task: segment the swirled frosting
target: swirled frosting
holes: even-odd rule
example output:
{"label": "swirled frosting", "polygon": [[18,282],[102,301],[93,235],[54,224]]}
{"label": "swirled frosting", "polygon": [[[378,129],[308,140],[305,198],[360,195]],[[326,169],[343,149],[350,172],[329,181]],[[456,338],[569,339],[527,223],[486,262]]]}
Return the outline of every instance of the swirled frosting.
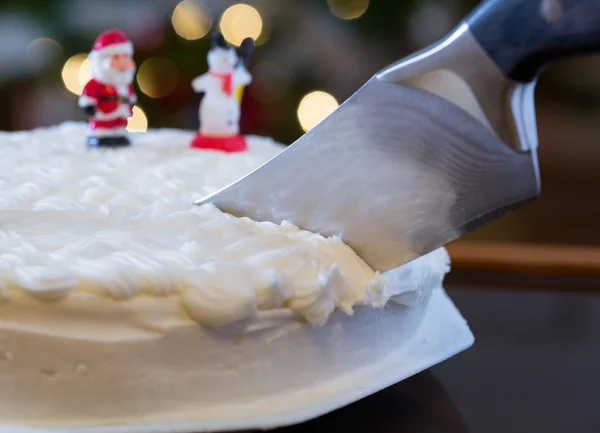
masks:
{"label": "swirled frosting", "polygon": [[24,291],[40,299],[57,302],[76,291],[125,300],[144,294],[163,298],[178,293],[183,307],[192,319],[203,325],[220,326],[244,321],[265,310],[289,309],[313,324],[323,324],[335,309],[351,314],[356,305],[383,306],[390,298],[408,305],[420,296],[420,284],[432,273],[445,273],[448,268],[448,257],[442,249],[383,275],[376,273],[338,238],[328,238],[302,230],[287,222],[280,225],[229,216],[211,205],[197,207],[191,203],[246,174],[280,152],[283,148],[269,139],[250,137],[248,153],[232,154],[188,149],[191,133],[167,130],[136,136],[133,147],[116,150],[88,150],[84,145],[85,125],[69,123],[55,127],[20,133],[0,135],[0,302],[9,302],[13,291]]}

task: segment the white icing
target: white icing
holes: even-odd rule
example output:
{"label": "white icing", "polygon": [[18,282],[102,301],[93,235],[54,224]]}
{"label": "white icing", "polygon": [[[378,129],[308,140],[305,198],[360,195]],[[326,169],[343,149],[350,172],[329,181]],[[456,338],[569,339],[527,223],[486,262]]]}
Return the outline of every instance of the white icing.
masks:
{"label": "white icing", "polygon": [[[170,428],[178,421],[194,423],[196,431],[244,429],[249,418],[259,420],[253,427],[274,427],[272,415],[306,413],[307,408],[331,407],[332,397],[345,402],[386,385],[433,364],[419,358],[419,346],[438,346],[444,360],[456,344],[456,320],[462,320],[448,301],[444,300],[456,319],[440,310],[441,282],[448,269],[448,257],[442,249],[383,275],[374,272],[341,241],[301,231],[289,223],[278,225],[233,218],[210,206],[199,208],[189,203],[249,172],[282,149],[267,139],[251,138],[249,153],[231,155],[187,149],[192,132],[158,131],[134,136],[135,147],[116,151],[88,151],[85,146],[86,125],[68,124],[14,135],[0,133],[0,395],[0,430],[27,427],[81,430],[94,425],[101,432],[114,426],[157,423]],[[382,372],[384,366],[393,366],[394,376]],[[376,384],[366,391],[364,383]]]}
{"label": "white icing", "polygon": [[448,266],[448,257],[442,249],[383,276],[375,273],[342,241],[303,231],[290,224],[259,223],[246,218],[234,218],[211,206],[196,207],[190,203],[246,174],[278,153],[283,148],[267,139],[249,138],[250,152],[240,154],[200,151],[187,148],[192,133],[167,130],[136,136],[134,146],[125,149],[89,151],[84,145],[85,125],[65,124],[57,127],[16,134],[0,134],[0,298],[10,298],[10,290],[23,290],[40,299],[60,299],[74,292],[90,293],[122,300],[142,295],[163,296],[180,293],[183,309],[198,323],[214,326],[223,326],[255,317],[259,311],[287,308],[314,324],[322,325],[336,308],[350,315],[356,305],[382,306],[391,298],[407,306],[419,299],[422,287],[433,275],[444,274]]}
{"label": "white icing", "polygon": [[255,289],[250,282],[247,273],[240,267],[224,262],[210,262],[197,269],[194,275],[190,275],[182,293],[183,304],[193,319],[200,323],[217,326],[231,324],[254,316],[257,311],[257,302]]}
{"label": "white icing", "polygon": [[37,298],[54,300],[62,298],[68,295],[77,285],[77,280],[72,272],[65,269],[55,268],[40,266],[25,266],[15,269],[15,282]]}

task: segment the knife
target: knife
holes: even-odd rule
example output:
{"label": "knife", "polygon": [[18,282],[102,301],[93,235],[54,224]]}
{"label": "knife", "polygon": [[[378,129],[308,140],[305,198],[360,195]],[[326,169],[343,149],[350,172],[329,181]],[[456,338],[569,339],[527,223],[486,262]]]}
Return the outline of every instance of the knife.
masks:
{"label": "knife", "polygon": [[434,250],[537,197],[540,191],[534,99],[534,88],[537,76],[546,65],[563,57],[600,51],[600,0],[489,0],[483,2],[447,36],[439,42],[396,63],[379,72],[329,116],[278,155],[242,179],[195,203],[199,205],[211,203],[231,215],[278,223],[286,220],[301,228],[327,236],[338,236],[375,270],[387,271]]}

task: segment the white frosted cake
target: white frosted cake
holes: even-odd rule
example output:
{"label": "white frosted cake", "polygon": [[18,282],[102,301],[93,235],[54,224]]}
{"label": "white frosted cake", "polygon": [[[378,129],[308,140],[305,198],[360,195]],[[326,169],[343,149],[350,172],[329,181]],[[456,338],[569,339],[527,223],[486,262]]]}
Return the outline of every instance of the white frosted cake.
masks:
{"label": "white frosted cake", "polygon": [[416,335],[433,293],[440,288],[450,263],[443,248],[382,276],[371,269],[340,239],[323,237],[287,224],[280,225],[230,217],[212,206],[194,207],[193,202],[248,173],[284,149],[268,138],[248,137],[249,151],[231,154],[190,149],[191,132],[160,130],[134,136],[132,147],[115,150],[89,150],[85,145],[86,125],[70,122],[53,128],[0,135],[0,426],[67,427],[198,420],[238,419],[294,407],[311,399],[312,386],[331,386],[370,364],[397,353]]}

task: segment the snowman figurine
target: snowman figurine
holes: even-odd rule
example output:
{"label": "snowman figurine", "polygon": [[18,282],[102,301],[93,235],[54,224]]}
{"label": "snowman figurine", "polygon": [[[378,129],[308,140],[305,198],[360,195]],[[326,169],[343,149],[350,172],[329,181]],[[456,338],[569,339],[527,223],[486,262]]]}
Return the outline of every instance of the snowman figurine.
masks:
{"label": "snowman figurine", "polygon": [[239,56],[235,49],[227,44],[222,34],[216,32],[212,38],[211,48],[207,56],[209,71],[199,76],[192,81],[192,86],[195,92],[204,94],[199,108],[200,130],[191,143],[191,147],[195,148],[219,150],[227,152],[238,152],[246,150],[247,146],[246,141],[239,131],[240,109],[241,96],[244,87],[251,83],[252,78],[247,69],[247,64],[254,47],[252,38],[245,38],[241,45]]}

